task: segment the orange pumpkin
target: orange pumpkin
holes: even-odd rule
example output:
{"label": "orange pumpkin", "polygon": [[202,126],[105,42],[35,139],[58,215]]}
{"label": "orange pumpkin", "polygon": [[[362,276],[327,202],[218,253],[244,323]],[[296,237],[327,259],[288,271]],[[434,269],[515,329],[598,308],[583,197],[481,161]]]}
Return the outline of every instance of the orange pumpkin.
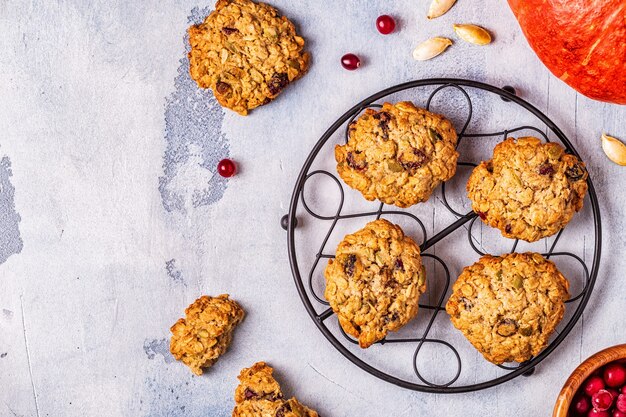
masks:
{"label": "orange pumpkin", "polygon": [[542,61],[552,73],[581,93],[593,99],[620,104],[626,104],[626,0],[508,0],[511,7],[530,45]]}

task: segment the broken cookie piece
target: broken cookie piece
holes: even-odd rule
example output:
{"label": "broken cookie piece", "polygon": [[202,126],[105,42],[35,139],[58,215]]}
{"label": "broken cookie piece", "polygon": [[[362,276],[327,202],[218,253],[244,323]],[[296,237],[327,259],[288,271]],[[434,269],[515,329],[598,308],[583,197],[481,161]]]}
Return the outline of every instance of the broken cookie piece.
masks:
{"label": "broken cookie piece", "polygon": [[224,294],[216,297],[204,296],[200,297],[185,310],[186,318],[180,318],[171,328],[172,336],[170,346],[170,350],[173,356],[185,364],[197,375],[202,375],[203,369],[212,366],[227,349],[232,339],[232,333],[236,325],[241,322],[245,314],[242,308],[234,301],[230,299],[228,295]]}
{"label": "broken cookie piece", "polygon": [[284,400],[280,387],[272,375],[274,369],[263,362],[258,362],[250,368],[246,368],[241,371],[239,377],[240,383],[236,389],[235,394],[235,400],[236,404],[231,417],[320,417],[317,413],[298,402],[295,398]]}

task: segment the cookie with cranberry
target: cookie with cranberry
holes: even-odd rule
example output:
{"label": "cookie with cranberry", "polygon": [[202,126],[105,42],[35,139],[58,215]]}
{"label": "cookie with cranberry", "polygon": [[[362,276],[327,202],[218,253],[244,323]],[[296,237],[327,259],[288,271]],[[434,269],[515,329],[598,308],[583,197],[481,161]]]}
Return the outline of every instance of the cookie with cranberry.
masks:
{"label": "cookie with cranberry", "polygon": [[358,339],[360,347],[366,348],[385,337],[389,331],[397,331],[417,314],[419,296],[426,291],[426,279],[418,245],[409,237],[405,235],[400,227],[382,219],[368,223],[363,229],[351,234],[347,235],[339,245],[334,259],[330,259],[324,273],[326,282],[325,295],[337,317],[344,331]]}
{"label": "cookie with cranberry", "polygon": [[276,9],[266,4],[247,0],[218,0],[214,10],[201,24],[192,26],[188,30],[191,49],[189,53],[190,71],[191,76],[201,88],[210,88],[221,105],[244,115],[250,110],[269,102],[278,96],[286,86],[305,74],[309,66],[309,54],[303,51],[305,42],[296,32],[293,24],[285,17],[280,15]]}
{"label": "cookie with cranberry", "polygon": [[221,295],[216,297],[204,296],[200,297],[185,310],[186,317],[178,320],[170,329],[172,334],[170,345],[170,351],[176,360],[180,360],[191,369],[194,374],[199,375],[203,374],[203,369],[212,366],[227,349],[231,342],[233,329],[244,319],[244,311],[236,302],[230,299],[228,295]]}
{"label": "cookie with cranberry", "polygon": [[495,146],[491,160],[483,162],[474,169],[467,183],[467,191],[474,211],[478,213],[483,222],[500,230],[503,236],[533,242],[556,233],[566,226],[576,212],[582,210],[584,197],[587,191],[587,173],[584,163],[576,156],[566,153],[563,147],[556,143],[543,143],[536,137],[524,137],[517,139],[509,138]]}
{"label": "cookie with cranberry", "polygon": [[298,402],[294,397],[285,401],[279,385],[273,377],[273,369],[264,362],[258,362],[250,368],[246,368],[241,371],[239,377],[240,383],[236,389],[235,394],[235,407],[231,417],[319,417],[317,413]]}
{"label": "cookie with cranberry", "polygon": [[552,262],[535,253],[513,253],[499,257],[488,255],[482,257],[473,265],[465,268],[453,286],[453,291],[445,307],[454,326],[461,331],[474,347],[489,361],[496,364],[507,362],[525,362],[540,353],[548,343],[550,337],[563,317],[565,310],[565,301],[569,299],[569,283]]}
{"label": "cookie with cranberry", "polygon": [[385,103],[380,110],[368,109],[348,126],[348,142],[344,145],[336,145],[335,152],[338,173],[347,185],[361,192],[368,201],[377,199],[386,204],[391,204],[404,208],[427,200],[438,185],[455,175],[458,156],[456,149],[457,135],[450,121],[442,116],[417,107],[409,102],[400,102],[395,104]]}

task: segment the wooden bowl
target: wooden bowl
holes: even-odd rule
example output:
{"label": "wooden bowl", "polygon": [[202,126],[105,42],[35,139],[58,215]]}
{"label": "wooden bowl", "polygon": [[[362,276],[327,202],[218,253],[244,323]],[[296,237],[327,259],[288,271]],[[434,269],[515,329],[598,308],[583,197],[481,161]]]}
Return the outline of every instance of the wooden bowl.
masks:
{"label": "wooden bowl", "polygon": [[626,359],[626,344],[621,344],[600,351],[590,357],[580,364],[569,377],[565,383],[558,397],[553,413],[553,417],[566,417],[572,400],[574,396],[578,391],[583,382],[597,369],[611,362],[622,359]]}

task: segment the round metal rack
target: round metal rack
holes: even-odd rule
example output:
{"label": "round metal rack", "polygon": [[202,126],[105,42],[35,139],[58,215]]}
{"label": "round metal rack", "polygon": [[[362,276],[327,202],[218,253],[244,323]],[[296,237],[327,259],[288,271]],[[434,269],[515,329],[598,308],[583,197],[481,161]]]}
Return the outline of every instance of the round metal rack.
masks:
{"label": "round metal rack", "polygon": [[[563,230],[556,235],[543,255],[548,258],[567,257],[579,264],[583,281],[582,290],[567,301],[568,309],[576,308],[562,329],[540,354],[521,364],[499,365],[505,373],[487,381],[462,385],[457,382],[463,370],[462,358],[456,346],[445,340],[430,335],[439,313],[446,314],[444,303],[451,281],[450,270],[443,259],[427,251],[433,246],[466,224],[469,246],[480,255],[485,254],[476,244],[472,234],[478,216],[473,212],[462,213],[451,206],[444,183],[441,190],[441,206],[452,214],[456,220],[432,236],[428,236],[424,224],[419,217],[409,211],[379,204],[377,210],[343,213],[345,196],[343,184],[334,173],[319,169],[310,170],[324,146],[333,146],[334,142],[328,140],[343,127],[345,131],[343,138],[347,140],[347,127],[364,109],[382,107],[376,102],[396,93],[409,93],[417,99],[425,98],[425,108],[430,109],[434,99],[444,91],[453,90],[461,96],[467,107],[467,117],[458,133],[459,142],[469,138],[502,138],[519,131],[532,131],[548,142],[550,136],[556,137],[570,154],[578,155],[570,142],[560,129],[544,114],[531,104],[513,94],[515,90],[509,87],[503,89],[479,82],[459,79],[428,79],[409,82],[388,88],[369,97],[357,104],[340,117],[322,136],[312,150],[304,164],[295,185],[288,214],[281,221],[288,234],[288,249],[290,264],[297,289],[304,305],[317,327],[335,348],[354,364],[380,379],[411,390],[438,393],[458,393],[479,390],[495,386],[521,375],[530,376],[540,362],[553,352],[567,336],[580,318],[590,297],[597,276],[601,250],[601,223],[598,202],[591,179],[588,180],[588,203],[592,211],[594,235],[593,252],[589,264],[579,256],[571,252],[557,249]],[[430,311],[430,316],[423,330],[411,337],[395,337],[391,335],[377,343],[386,347],[401,344],[411,344],[415,346],[412,366],[415,378],[407,379],[382,370],[347,346],[358,343],[343,331],[340,326],[333,326],[333,331],[327,324],[334,313],[325,299],[315,291],[314,280],[323,279],[318,267],[319,262],[334,257],[334,248],[326,247],[329,239],[337,224],[348,219],[371,217],[380,218],[388,215],[403,216],[417,224],[423,236],[420,246],[423,257],[431,259],[439,265],[443,273],[429,278],[438,280],[442,289],[434,304],[420,303],[420,315]],[[467,132],[475,110],[471,93],[496,95],[509,105],[513,103],[529,112],[546,126],[543,130],[531,125],[515,126],[491,132]],[[297,256],[295,236],[298,232],[297,208],[301,208],[301,216],[310,216],[316,220],[328,223],[328,230],[317,252],[312,257],[312,266],[306,271],[301,271]],[[429,343],[438,344],[450,349],[453,355],[453,377],[441,384],[430,381],[420,373],[417,358],[423,347]],[[323,215],[316,212],[306,201],[304,190],[305,185],[312,177],[324,176],[337,186],[340,196],[338,208],[333,215]],[[477,164],[468,160],[457,165],[470,169]],[[512,244],[511,252],[515,252],[519,244],[516,239]]]}

